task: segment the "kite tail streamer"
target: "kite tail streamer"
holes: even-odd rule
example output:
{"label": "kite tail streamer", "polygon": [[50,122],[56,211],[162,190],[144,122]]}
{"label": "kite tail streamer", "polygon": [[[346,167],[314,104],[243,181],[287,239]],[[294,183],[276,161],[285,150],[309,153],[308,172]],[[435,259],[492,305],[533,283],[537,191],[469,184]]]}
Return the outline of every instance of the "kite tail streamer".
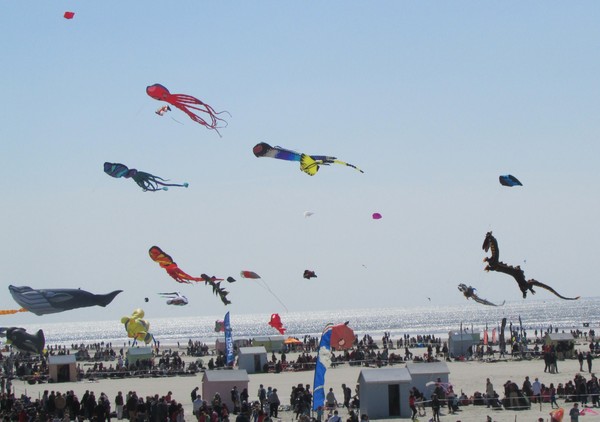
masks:
{"label": "kite tail streamer", "polygon": [[333,163],[345,165],[349,167],[353,168],[361,173],[363,173],[365,172],[354,165],[349,163],[338,160],[334,160]]}
{"label": "kite tail streamer", "polygon": [[0,315],[6,315],[15,314],[21,312],[29,312],[28,310],[24,308],[19,308],[21,309],[11,310],[0,310]]}

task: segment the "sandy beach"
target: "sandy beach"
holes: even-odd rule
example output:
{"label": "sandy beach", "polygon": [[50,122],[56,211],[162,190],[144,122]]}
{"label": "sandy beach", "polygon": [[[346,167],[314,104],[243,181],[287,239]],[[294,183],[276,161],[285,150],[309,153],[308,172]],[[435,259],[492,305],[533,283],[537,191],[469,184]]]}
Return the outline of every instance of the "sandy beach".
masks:
{"label": "sandy beach", "polygon": [[[492,362],[482,361],[448,362],[450,372],[449,379],[457,393],[463,392],[470,397],[475,391],[485,392],[486,378],[491,380],[497,392],[502,396],[503,386],[507,380],[512,380],[521,386],[526,376],[533,380],[537,377],[541,383],[548,385],[562,383],[572,380],[579,371],[579,363],[575,358],[558,362],[559,373],[553,374],[544,372],[544,363],[542,359],[521,360],[509,359]],[[202,388],[202,372],[192,376],[149,378],[107,379],[95,381],[86,381],[51,384],[35,384],[31,385],[24,381],[14,380],[13,387],[16,395],[25,394],[35,399],[41,396],[45,389],[64,392],[72,389],[79,398],[88,390],[93,391],[97,397],[103,392],[113,401],[118,391],[126,392],[135,391],[140,396],[144,397],[157,394],[165,395],[171,390],[173,398],[184,405],[186,421],[194,420],[190,393],[196,387]],[[443,409],[441,419],[447,421],[485,421],[488,415],[495,421],[537,421],[539,417],[549,422],[550,403],[535,404],[528,410],[495,410],[482,406],[463,406],[457,414],[447,414],[447,408]],[[251,400],[257,400],[257,391],[260,384],[277,388],[283,406],[289,404],[289,396],[292,386],[300,383],[313,385],[313,371],[250,374],[249,391]],[[332,387],[339,401],[342,396],[341,385],[345,384],[352,387],[356,385],[362,367],[343,364],[327,370],[326,381],[326,390]],[[294,414],[290,411],[284,411],[279,414],[280,421],[294,421]],[[572,403],[565,403],[563,399],[558,399],[558,403],[567,411],[572,407]],[[600,420],[600,415],[585,414],[584,420]],[[589,346],[583,341],[577,344],[577,348],[586,351]],[[431,417],[431,409],[427,407],[427,416],[418,419],[428,421]],[[296,359],[297,354],[289,353],[287,361]],[[344,421],[348,412],[344,409],[339,410]],[[198,358],[185,356],[184,360],[188,362],[194,361]],[[402,363],[393,367],[403,367]],[[205,356],[204,364],[209,360]]]}

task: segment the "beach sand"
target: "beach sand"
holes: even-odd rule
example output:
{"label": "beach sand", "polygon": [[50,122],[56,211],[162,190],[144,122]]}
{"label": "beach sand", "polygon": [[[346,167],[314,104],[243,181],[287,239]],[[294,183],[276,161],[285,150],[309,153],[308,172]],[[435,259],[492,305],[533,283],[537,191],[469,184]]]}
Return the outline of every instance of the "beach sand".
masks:
{"label": "beach sand", "polygon": [[[447,362],[450,372],[449,379],[457,393],[464,391],[467,396],[471,396],[476,391],[485,392],[486,378],[490,378],[496,390],[502,398],[503,386],[507,380],[512,380],[521,386],[527,375],[532,382],[537,376],[541,383],[548,385],[552,382],[555,386],[573,379],[579,371],[579,364],[576,359],[557,362],[559,374],[544,373],[544,361],[539,359],[518,361],[510,359],[506,361],[486,362],[475,361],[461,362]],[[86,390],[93,391],[97,397],[104,391],[113,403],[118,391],[122,391],[124,395],[129,391],[136,391],[139,396],[165,395],[172,390],[173,398],[184,405],[186,421],[194,421],[190,392],[197,386],[201,388],[202,372],[195,376],[152,378],[113,379],[94,381],[84,381],[73,383],[41,384],[30,385],[24,381],[14,380],[13,385],[17,396],[24,393],[35,399],[41,396],[44,390],[64,391],[73,390],[80,399]],[[488,415],[495,421],[537,421],[540,417],[549,422],[550,403],[543,403],[540,410],[540,404],[533,404],[531,409],[518,411],[489,409],[485,406],[464,406],[457,414],[448,414],[447,409],[443,409],[441,421],[485,422]],[[313,385],[313,371],[263,374],[250,374],[249,391],[251,400],[257,400],[256,394],[260,384],[278,389],[279,396],[283,405],[289,404],[289,397],[292,387],[300,383]],[[341,385],[346,384],[354,390],[362,367],[343,365],[327,370],[325,389],[333,388],[339,401],[342,396]],[[293,421],[294,417],[293,412],[279,412],[280,421]],[[600,416],[587,414],[580,418],[585,421],[600,421]],[[558,398],[559,405],[563,407],[567,414],[572,405]],[[427,416],[418,419],[422,422],[431,419],[431,409],[427,407]],[[340,409],[340,414],[345,422],[347,414],[346,409]],[[577,346],[583,350],[587,350],[587,344],[583,343]],[[288,361],[295,359],[295,354],[288,354]],[[185,360],[192,361],[198,358],[186,357]],[[387,419],[388,421],[401,420],[409,420],[405,419]],[[209,358],[204,356],[205,365]],[[403,367],[402,363],[393,367]],[[585,378],[589,378],[589,374],[584,373]]]}

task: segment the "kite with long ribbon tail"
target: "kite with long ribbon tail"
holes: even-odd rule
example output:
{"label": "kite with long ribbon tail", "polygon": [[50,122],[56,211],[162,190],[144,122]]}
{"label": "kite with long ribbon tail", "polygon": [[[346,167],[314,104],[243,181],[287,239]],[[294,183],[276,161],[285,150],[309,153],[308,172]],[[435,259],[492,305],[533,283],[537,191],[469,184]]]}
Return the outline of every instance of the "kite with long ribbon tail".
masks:
{"label": "kite with long ribbon tail", "polygon": [[[216,112],[211,106],[192,96],[184,94],[171,94],[167,88],[160,84],[154,84],[146,88],[147,94],[152,98],[160,101],[164,101],[178,108],[184,112],[194,121],[204,126],[208,129],[214,130],[221,136],[219,129],[227,126],[227,122],[218,116],[224,113],[231,114],[226,111]],[[208,116],[208,121],[204,119],[199,115],[191,110],[196,110]],[[220,126],[221,122],[225,125]]]}
{"label": "kite with long ribbon tail", "polygon": [[317,155],[310,155],[283,148],[278,146],[273,147],[266,143],[262,142],[254,146],[253,152],[256,157],[266,157],[280,159],[290,161],[298,161],[300,164],[300,170],[311,176],[315,175],[318,171],[320,165],[341,164],[353,168],[361,173],[365,173],[360,169],[352,164],[338,160],[337,157]]}
{"label": "kite with long ribbon tail", "polygon": [[260,285],[271,293],[272,296],[284,307],[287,312],[289,310],[288,309],[285,304],[281,301],[277,295],[273,292],[265,281],[265,280],[261,278],[261,276],[256,273],[252,271],[246,271],[242,270],[240,273],[241,277],[247,279],[255,279],[261,281]]}
{"label": "kite with long ribbon tail", "polygon": [[212,287],[213,291],[225,305],[232,303],[227,298],[228,292],[223,288],[220,287],[220,282],[224,280],[214,276],[210,277],[204,273],[199,277],[194,277],[182,271],[173,260],[170,255],[166,254],[162,249],[157,246],[152,246],[149,250],[149,255],[152,260],[156,262],[175,280],[180,283],[184,283],[191,284],[192,281],[199,282],[204,282]]}
{"label": "kite with long ribbon tail", "polygon": [[104,162],[104,172],[110,176],[117,178],[132,178],[138,186],[139,186],[145,191],[151,191],[168,190],[168,186],[177,187],[183,187],[187,188],[189,185],[188,183],[176,184],[165,183],[167,180],[157,176],[144,172],[139,171],[135,169],[130,169],[122,163],[114,163]]}

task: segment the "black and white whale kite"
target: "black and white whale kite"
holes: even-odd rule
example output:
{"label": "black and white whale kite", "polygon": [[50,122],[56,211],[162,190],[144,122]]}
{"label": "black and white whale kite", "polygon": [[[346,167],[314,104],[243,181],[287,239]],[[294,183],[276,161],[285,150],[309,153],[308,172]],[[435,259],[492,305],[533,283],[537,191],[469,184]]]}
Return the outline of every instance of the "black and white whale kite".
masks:
{"label": "black and white whale kite", "polygon": [[94,294],[84,290],[78,289],[33,289],[27,286],[17,286],[9,285],[9,290],[13,298],[20,306],[37,315],[42,315],[61,312],[84,307],[99,306],[105,307],[112,302],[112,300],[123,290],[117,290],[107,294]]}
{"label": "black and white whale kite", "polygon": [[45,346],[45,337],[43,332],[40,328],[35,335],[28,334],[24,328],[14,327],[0,327],[0,336],[6,336],[7,340],[7,344],[11,344],[18,349],[24,352],[28,352],[38,354],[42,354]]}

